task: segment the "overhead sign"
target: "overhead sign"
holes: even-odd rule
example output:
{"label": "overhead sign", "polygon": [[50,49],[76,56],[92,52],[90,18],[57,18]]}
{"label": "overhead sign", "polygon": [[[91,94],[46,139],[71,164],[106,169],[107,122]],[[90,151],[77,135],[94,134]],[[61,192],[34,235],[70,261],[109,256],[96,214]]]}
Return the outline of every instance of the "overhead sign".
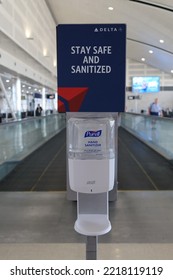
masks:
{"label": "overhead sign", "polygon": [[121,24],[61,24],[57,26],[57,54],[58,76],[58,102],[59,112],[119,112],[124,111],[125,97],[125,73],[126,51],[126,24]]}
{"label": "overhead sign", "polygon": [[55,94],[46,94],[46,98],[49,99],[55,99]]}

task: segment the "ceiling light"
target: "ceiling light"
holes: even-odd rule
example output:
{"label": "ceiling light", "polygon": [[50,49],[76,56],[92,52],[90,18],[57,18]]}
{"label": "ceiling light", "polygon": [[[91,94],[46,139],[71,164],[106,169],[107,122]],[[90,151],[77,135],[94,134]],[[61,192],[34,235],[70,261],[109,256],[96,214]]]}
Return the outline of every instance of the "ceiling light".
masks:
{"label": "ceiling light", "polygon": [[108,6],[108,10],[112,11],[114,8],[110,6],[109,8]]}
{"label": "ceiling light", "polygon": [[142,61],[145,61],[145,58],[141,58]]}
{"label": "ceiling light", "polygon": [[28,89],[31,89],[31,86],[29,86]]}
{"label": "ceiling light", "polygon": [[149,50],[149,53],[152,54],[153,52],[153,50]]}
{"label": "ceiling light", "polygon": [[27,28],[25,31],[25,35],[26,39],[31,40],[35,39],[33,38],[31,30]]}
{"label": "ceiling light", "polygon": [[26,85],[22,85],[23,89],[25,86]]}
{"label": "ceiling light", "polygon": [[171,73],[173,73],[173,70],[171,70]]}
{"label": "ceiling light", "polygon": [[162,39],[159,40],[160,43],[164,43],[164,40]]}
{"label": "ceiling light", "polygon": [[5,81],[8,83],[11,81],[8,79]]}
{"label": "ceiling light", "polygon": [[43,56],[45,57],[49,57],[48,52],[49,51],[45,48],[44,50],[43,48]]}

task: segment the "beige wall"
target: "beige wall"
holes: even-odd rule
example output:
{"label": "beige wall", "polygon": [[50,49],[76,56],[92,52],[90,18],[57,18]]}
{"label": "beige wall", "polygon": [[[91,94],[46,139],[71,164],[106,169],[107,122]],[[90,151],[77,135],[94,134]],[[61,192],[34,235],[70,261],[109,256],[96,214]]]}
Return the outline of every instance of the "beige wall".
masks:
{"label": "beige wall", "polygon": [[[56,67],[54,64],[56,61],[56,26],[54,21],[44,0],[4,0],[0,5],[0,55],[1,53],[0,64],[18,73],[34,80],[45,86],[47,86],[56,89]],[[25,37],[30,34],[30,40]],[[46,57],[42,54],[47,51]]]}

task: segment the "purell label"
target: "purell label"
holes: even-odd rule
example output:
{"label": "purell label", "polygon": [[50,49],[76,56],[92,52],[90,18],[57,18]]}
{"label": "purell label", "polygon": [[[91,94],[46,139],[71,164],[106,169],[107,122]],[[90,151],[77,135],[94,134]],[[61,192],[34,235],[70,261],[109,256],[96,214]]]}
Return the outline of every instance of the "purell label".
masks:
{"label": "purell label", "polygon": [[102,155],[103,151],[107,150],[106,149],[106,145],[107,141],[106,142],[107,120],[104,120],[106,119],[100,121],[99,119],[95,120],[90,119],[86,121],[78,120],[76,121],[73,130],[75,141],[76,151],[77,149],[79,153],[87,154],[87,156],[96,155]]}
{"label": "purell label", "polygon": [[102,147],[103,143],[103,133],[102,129],[98,129],[100,130],[86,130],[84,133],[84,152],[92,154],[100,154],[101,152]]}
{"label": "purell label", "polygon": [[100,137],[102,133],[102,130],[99,130],[95,131],[86,131],[84,135],[84,138],[89,137]]}
{"label": "purell label", "polygon": [[101,143],[98,142],[100,141],[87,141],[89,142],[85,143],[85,147],[101,147]]}

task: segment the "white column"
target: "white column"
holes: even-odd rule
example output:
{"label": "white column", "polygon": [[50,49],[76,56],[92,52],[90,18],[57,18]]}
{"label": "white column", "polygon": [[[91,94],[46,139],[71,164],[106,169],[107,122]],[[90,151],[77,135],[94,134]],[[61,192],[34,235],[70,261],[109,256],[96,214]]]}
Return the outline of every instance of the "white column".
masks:
{"label": "white column", "polygon": [[20,120],[21,116],[21,82],[20,78],[17,78],[16,83],[16,104],[17,116]]}
{"label": "white column", "polygon": [[12,100],[14,112],[16,115],[17,110],[16,105],[16,79],[15,81],[12,85]]}
{"label": "white column", "polygon": [[58,95],[56,91],[55,93],[54,106],[57,113],[58,109]]}
{"label": "white column", "polygon": [[44,86],[42,89],[42,106],[43,112],[42,110],[42,115],[45,115],[46,111],[46,90]]}
{"label": "white column", "polygon": [[7,104],[10,109],[11,112],[14,119],[16,119],[16,115],[15,114],[14,109],[9,99],[8,94],[6,91],[5,87],[1,78],[0,76],[0,87],[5,97]]}

